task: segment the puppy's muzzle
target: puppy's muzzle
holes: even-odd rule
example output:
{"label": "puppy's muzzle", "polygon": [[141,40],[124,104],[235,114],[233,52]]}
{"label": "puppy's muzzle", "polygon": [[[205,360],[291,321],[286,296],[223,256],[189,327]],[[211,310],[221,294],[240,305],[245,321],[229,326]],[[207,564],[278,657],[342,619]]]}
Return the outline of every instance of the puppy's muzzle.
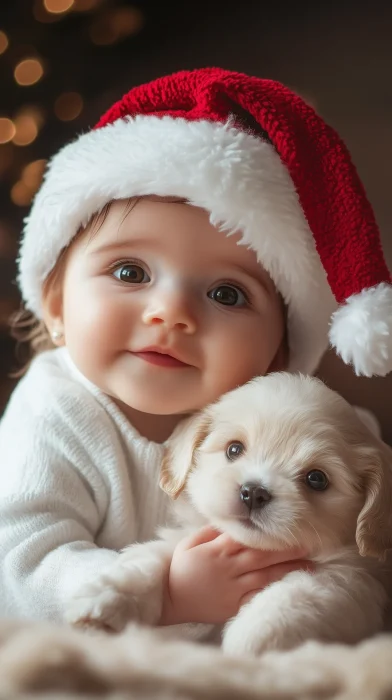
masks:
{"label": "puppy's muzzle", "polygon": [[270,501],[272,497],[270,492],[259,484],[250,482],[243,484],[240,488],[240,498],[250,511],[254,510],[258,510],[262,508]]}

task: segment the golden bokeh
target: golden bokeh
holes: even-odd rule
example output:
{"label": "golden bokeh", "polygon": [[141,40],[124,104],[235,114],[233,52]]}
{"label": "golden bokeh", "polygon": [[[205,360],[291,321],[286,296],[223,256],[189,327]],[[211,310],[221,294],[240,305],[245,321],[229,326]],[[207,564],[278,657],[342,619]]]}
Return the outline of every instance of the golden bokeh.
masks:
{"label": "golden bokeh", "polygon": [[63,14],[56,14],[48,12],[42,3],[42,0],[35,0],[33,8],[33,15],[36,20],[41,23],[49,24],[58,22],[62,20]]}
{"label": "golden bokeh", "polygon": [[4,53],[7,49],[9,45],[9,41],[7,36],[4,31],[0,31],[0,55]]}
{"label": "golden bokeh", "polygon": [[138,33],[142,29],[144,22],[143,14],[140,10],[134,7],[124,7],[116,9],[112,14],[111,21],[112,26],[119,37],[125,36]]}
{"label": "golden bokeh", "polygon": [[34,118],[28,114],[21,114],[16,117],[14,122],[15,126],[15,134],[12,139],[13,143],[18,146],[26,146],[32,143],[36,138],[38,134],[38,127]]}
{"label": "golden bokeh", "polygon": [[96,19],[92,24],[89,30],[90,38],[94,44],[103,46],[112,44],[123,39],[127,36],[138,33],[142,29],[144,22],[143,14],[140,10],[134,7],[122,7],[103,14]]}
{"label": "golden bokeh", "polygon": [[40,186],[45,168],[47,162],[46,159],[40,159],[31,162],[23,168],[21,179],[26,186],[34,193],[38,188]]}
{"label": "golden bokeh", "polygon": [[74,0],[43,0],[44,7],[46,11],[52,14],[61,14],[66,12],[70,10],[74,4]]}
{"label": "golden bokeh", "polygon": [[30,116],[35,122],[38,130],[44,125],[46,117],[44,109],[42,107],[35,105],[26,105],[20,109],[18,113],[20,115]]}
{"label": "golden bokeh", "polygon": [[16,130],[15,125],[11,119],[2,117],[4,118],[0,118],[0,144],[5,144],[12,140],[15,134]]}
{"label": "golden bokeh", "polygon": [[60,95],[56,100],[54,106],[54,110],[57,117],[62,121],[70,121],[77,118],[83,110],[83,100],[80,94],[76,92],[67,92]]}
{"label": "golden bokeh", "polygon": [[44,159],[40,159],[30,163],[23,168],[20,180],[15,183],[11,189],[10,196],[12,202],[18,206],[29,206],[42,181],[44,171],[47,161]]}
{"label": "golden bokeh", "polygon": [[10,197],[13,203],[19,206],[28,206],[31,202],[33,196],[33,192],[31,190],[24,182],[20,180],[13,185],[10,192]]}
{"label": "golden bokeh", "polygon": [[44,73],[43,66],[40,60],[36,58],[28,58],[19,62],[15,68],[14,73],[15,82],[22,86],[29,86],[35,84],[40,80]]}

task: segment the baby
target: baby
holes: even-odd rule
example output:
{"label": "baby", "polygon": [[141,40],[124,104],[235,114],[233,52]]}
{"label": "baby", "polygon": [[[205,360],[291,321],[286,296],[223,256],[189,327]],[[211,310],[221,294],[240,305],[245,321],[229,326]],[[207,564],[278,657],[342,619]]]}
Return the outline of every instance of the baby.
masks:
{"label": "baby", "polygon": [[[314,372],[329,340],[359,375],[386,374],[392,369],[392,290],[373,214],[346,149],[336,134],[298,97],[278,83],[218,69],[204,69],[176,74],[133,89],[104,115],[95,128],[61,150],[50,163],[25,226],[19,257],[19,286],[30,319],[28,336],[37,355],[11,398],[0,425],[0,614],[61,620],[78,588],[118,560],[120,550],[130,543],[150,541],[157,529],[170,523],[170,500],[158,485],[164,445],[180,421],[252,378],[278,370]],[[172,605],[160,624],[176,622],[178,606],[191,622],[198,599],[205,601],[205,590],[216,603],[212,622],[224,622],[236,613],[247,596],[294,569],[305,567],[306,549],[292,547],[270,554],[248,549],[245,565],[234,544],[215,532],[203,530],[177,548],[170,574],[183,578],[176,602],[169,579],[163,595]],[[236,574],[229,605],[225,604],[228,568]],[[204,546],[213,540],[221,556],[206,560]],[[255,574],[247,586],[238,578],[251,572]],[[195,566],[202,575],[196,587],[192,573]]]}

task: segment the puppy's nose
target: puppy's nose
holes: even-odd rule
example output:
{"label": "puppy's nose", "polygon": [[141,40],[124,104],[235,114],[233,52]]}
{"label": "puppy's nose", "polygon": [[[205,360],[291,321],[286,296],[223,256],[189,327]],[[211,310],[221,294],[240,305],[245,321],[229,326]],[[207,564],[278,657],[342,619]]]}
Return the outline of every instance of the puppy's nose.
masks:
{"label": "puppy's nose", "polygon": [[264,488],[256,483],[246,483],[241,486],[240,491],[240,497],[244,504],[251,510],[259,509],[263,507],[270,501],[272,497],[269,491]]}

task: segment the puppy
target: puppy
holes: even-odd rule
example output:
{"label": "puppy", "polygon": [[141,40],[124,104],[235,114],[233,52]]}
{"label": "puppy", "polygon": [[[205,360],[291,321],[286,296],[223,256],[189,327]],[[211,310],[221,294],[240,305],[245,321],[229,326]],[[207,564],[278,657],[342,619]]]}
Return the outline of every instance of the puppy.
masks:
{"label": "puppy", "polygon": [[178,427],[169,442],[163,463],[161,485],[174,500],[178,527],[163,531],[157,541],[130,546],[120,556],[112,568],[80,592],[67,610],[67,620],[75,625],[102,627],[118,631],[132,618],[151,625],[158,623],[161,612],[163,583],[167,576],[174,547],[182,537],[208,523],[247,546],[264,550],[280,550],[300,545],[305,548],[314,564],[314,572],[292,572],[255,595],[222,630],[223,649],[229,653],[255,655],[270,649],[290,649],[309,639],[330,642],[354,643],[381,630],[387,598],[385,584],[388,568],[384,561],[388,549],[392,548],[392,469],[391,450],[369,430],[347,402],[317,379],[285,373],[276,373],[255,380],[225,395],[215,403]]}

